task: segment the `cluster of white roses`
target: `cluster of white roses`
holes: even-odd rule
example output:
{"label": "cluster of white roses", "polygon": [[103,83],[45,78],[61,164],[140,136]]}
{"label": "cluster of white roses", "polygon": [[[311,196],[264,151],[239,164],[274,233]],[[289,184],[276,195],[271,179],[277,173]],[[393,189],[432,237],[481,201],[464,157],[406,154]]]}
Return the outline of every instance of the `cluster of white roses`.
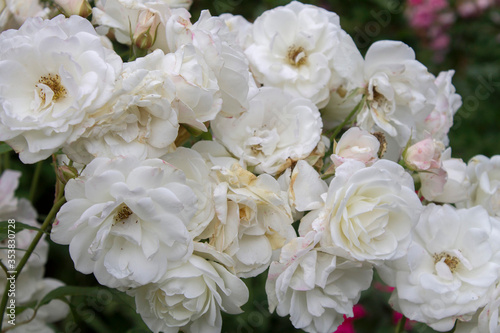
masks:
{"label": "cluster of white roses", "polygon": [[[153,332],[221,332],[221,311],[238,314],[250,295],[241,278],[255,277],[270,268],[266,288],[270,310],[289,317],[295,327],[310,332],[334,332],[371,283],[374,267],[394,291],[390,303],[407,317],[427,324],[439,331],[448,331],[457,320],[482,332],[497,332],[499,326],[500,270],[500,158],[475,157],[467,164],[451,156],[447,134],[462,100],[451,83],[453,70],[434,76],[416,59],[412,49],[399,41],[375,42],[363,58],[350,36],[340,26],[338,15],[318,7],[295,2],[265,12],[252,23],[228,13],[214,18],[206,10],[194,24],[190,21],[189,1],[133,0],[97,0],[92,12],[92,22],[79,16],[28,19],[16,30],[5,30],[0,37],[0,139],[8,143],[25,163],[35,163],[61,150],[82,169],[65,186],[66,201],[54,221],[51,237],[56,243],[67,244],[77,271],[94,274],[100,284],[126,292],[135,298],[137,310]],[[112,46],[127,45],[131,58],[124,62]],[[85,12],[87,1],[69,1],[76,15]],[[338,141],[326,137],[348,127]],[[195,139],[205,131],[213,140]]]}
{"label": "cluster of white roses", "polygon": [[[63,285],[61,281],[51,278],[44,278],[45,266],[48,255],[49,245],[46,239],[42,239],[28,260],[23,270],[19,275],[15,283],[13,283],[12,274],[0,269],[0,295],[2,295],[6,285],[12,283],[12,289],[9,285],[10,293],[15,294],[15,301],[4,315],[3,320],[3,327],[13,333],[34,332],[50,333],[55,332],[48,324],[58,321],[66,317],[69,311],[68,305],[59,300],[53,300],[49,303],[40,307],[36,312],[30,308],[26,308],[23,312],[18,310],[25,306],[29,307],[30,303],[39,301],[49,292]],[[37,213],[28,200],[15,198],[15,191],[19,184],[20,172],[11,170],[5,170],[0,177],[0,221],[17,221],[35,227],[40,226],[36,220]],[[20,249],[27,249],[36,234],[35,230],[25,230],[18,232],[14,237],[8,237],[0,241],[0,260],[10,272],[15,272],[24,253]],[[13,260],[17,264],[13,267],[9,265]],[[14,313],[17,307],[18,315]],[[9,243],[9,239],[15,241]]]}

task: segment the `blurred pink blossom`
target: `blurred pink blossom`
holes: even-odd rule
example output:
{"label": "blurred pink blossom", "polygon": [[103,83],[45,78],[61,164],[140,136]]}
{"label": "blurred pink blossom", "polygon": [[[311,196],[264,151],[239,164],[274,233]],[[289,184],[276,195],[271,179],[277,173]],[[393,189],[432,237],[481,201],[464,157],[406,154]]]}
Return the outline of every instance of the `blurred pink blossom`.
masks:
{"label": "blurred pink blossom", "polygon": [[354,315],[353,317],[347,318],[344,314],[344,321],[337,329],[334,333],[355,333],[353,322],[358,319],[362,318],[366,316],[366,311],[362,305],[358,304],[353,307],[353,311]]}

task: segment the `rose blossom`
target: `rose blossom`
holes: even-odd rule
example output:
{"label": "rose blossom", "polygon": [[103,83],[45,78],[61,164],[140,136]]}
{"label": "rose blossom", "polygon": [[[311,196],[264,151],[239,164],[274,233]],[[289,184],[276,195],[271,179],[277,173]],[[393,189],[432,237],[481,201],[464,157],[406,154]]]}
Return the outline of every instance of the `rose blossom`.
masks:
{"label": "rose blossom", "polygon": [[430,200],[443,192],[445,184],[447,180],[447,174],[442,165],[441,156],[444,149],[444,145],[429,137],[408,147],[403,153],[404,162],[407,168],[414,171],[417,171],[420,178],[421,184],[420,191],[423,197]]}
{"label": "rose blossom", "polygon": [[412,170],[417,171],[426,171],[440,168],[441,164],[441,153],[443,150],[443,145],[430,138],[427,138],[412,145],[408,147],[403,157],[406,165]]}
{"label": "rose blossom", "polygon": [[105,35],[111,31],[118,42],[122,44],[130,45],[134,43],[140,47],[147,47],[160,48],[166,44],[165,35],[165,28],[166,22],[170,16],[170,9],[167,1],[129,0],[98,0],[95,7],[92,10],[92,23],[97,26],[97,30],[100,34]]}
{"label": "rose blossom", "polygon": [[108,101],[114,88],[115,81],[121,70],[122,62],[119,56],[111,50],[104,47],[90,22],[80,16],[73,16],[67,19],[60,15],[51,20],[43,20],[39,18],[30,19],[18,30],[10,30],[0,34],[0,71],[4,74],[0,75],[0,140],[4,140],[16,150],[24,163],[33,163],[46,158],[63,146],[76,140],[94,122],[89,116]]}
{"label": "rose blossom", "polygon": [[278,87],[290,93],[309,99],[321,109],[327,104],[330,97],[330,92],[349,82],[361,63],[362,58],[353,41],[341,28],[338,15],[315,6],[294,1],[285,6],[266,11],[254,21],[251,34],[253,41],[248,46],[245,51],[250,63],[252,71],[258,82],[268,86]]}
{"label": "rose blossom", "polygon": [[364,74],[367,92],[367,101],[357,116],[357,123],[359,127],[369,131],[381,131],[393,139],[400,150],[405,147],[408,141],[416,129],[418,123],[422,123],[435,107],[435,100],[437,92],[437,87],[434,82],[434,76],[428,72],[426,67],[416,60],[414,51],[404,43],[393,41],[380,41],[371,45],[365,56]]}
{"label": "rose blossom", "polygon": [[209,242],[219,251],[229,254],[235,262],[235,271],[238,276],[245,277],[253,277],[264,271],[271,262],[273,251],[278,249],[289,239],[296,236],[292,224],[293,220],[286,193],[272,176],[265,174],[256,176],[235,163],[229,169],[223,168],[214,175],[217,179],[217,185],[214,191],[216,217],[207,229],[210,235]]}
{"label": "rose blossom", "polygon": [[451,151],[448,150],[443,153],[442,169],[447,173],[447,178],[442,190],[438,195],[431,195],[426,196],[426,199],[437,202],[448,203],[459,203],[467,200],[467,193],[471,185],[467,175],[467,166],[462,159],[455,158],[451,158]]}
{"label": "rose blossom", "polygon": [[197,240],[201,240],[200,236],[205,230],[208,225],[213,219],[215,214],[214,189],[216,185],[210,176],[210,168],[200,153],[193,149],[183,147],[179,147],[173,152],[162,156],[163,160],[181,170],[186,174],[186,184],[193,190],[197,197],[197,212],[191,219],[187,227],[193,239]]}
{"label": "rose blossom", "polygon": [[279,174],[296,161],[305,158],[310,154],[320,141],[322,126],[320,114],[316,106],[307,99],[296,97],[276,88],[266,87],[260,89],[258,94],[250,100],[250,109],[239,117],[228,118],[221,116],[217,117],[211,124],[215,139],[227,147],[229,151],[255,168],[256,173]]}
{"label": "rose blossom", "polygon": [[75,15],[79,15],[86,18],[91,14],[92,8],[87,0],[54,0],[56,5],[60,6],[64,13],[68,16]]}
{"label": "rose blossom", "polygon": [[336,251],[331,248],[315,247],[321,236],[312,231],[303,237],[294,238],[282,248],[279,262],[273,262],[270,268],[266,286],[270,312],[277,311],[278,315],[283,316],[290,315],[290,319],[295,328],[303,329],[307,332],[333,332],[343,321],[343,315],[353,316],[353,307],[359,299],[362,291],[368,288],[372,280],[372,268],[368,264],[349,260],[340,251]]}
{"label": "rose blossom", "polygon": [[231,33],[223,19],[211,16],[208,10],[202,11],[197,22],[191,23],[190,19],[191,15],[187,10],[181,9],[172,10],[172,15],[167,22],[166,33],[166,39],[168,44],[163,51],[174,52],[186,45],[193,46],[203,58],[215,77],[217,82],[222,101],[219,111],[227,117],[237,116],[248,109],[248,99],[251,93],[251,88],[254,83],[249,71],[248,62],[236,39],[235,34]]}
{"label": "rose blossom", "polygon": [[221,93],[215,73],[211,70],[209,65],[205,60],[203,53],[191,44],[187,44],[178,48],[175,52],[166,54],[163,69],[167,72],[175,87],[175,94],[172,106],[178,115],[179,123],[183,123],[202,131],[208,131],[204,123],[214,119],[221,110],[222,100]]}
{"label": "rose blossom", "polygon": [[292,226],[292,213],[288,201],[288,194],[275,178],[267,174],[256,176],[242,167],[227,151],[223,146],[213,141],[199,141],[192,148],[200,153],[212,170],[210,178],[204,182],[213,181],[215,185],[213,196],[215,207],[215,217],[199,237],[199,239],[208,239],[209,243],[214,246],[217,251],[230,255],[234,262],[234,270],[239,277],[250,277],[258,275],[269,266],[274,252],[280,249],[286,241],[296,236],[295,232]]}
{"label": "rose blossom", "polygon": [[0,32],[10,29],[18,29],[28,18],[35,17],[48,18],[49,12],[49,8],[44,8],[40,0],[0,0]]}
{"label": "rose blossom", "polygon": [[[231,314],[237,314],[243,311],[239,308],[248,301],[249,294],[246,285],[222,264],[231,264],[229,257],[211,250],[212,256],[208,256],[206,251],[195,252],[185,263],[169,269],[158,282],[146,285],[128,292],[135,297],[137,310],[146,324],[154,332],[177,333],[181,328],[183,332],[200,332],[217,333],[221,331],[222,321],[221,310]],[[214,256],[217,261],[205,258]],[[201,244],[195,247],[200,250]]]}
{"label": "rose blossom", "polygon": [[480,309],[471,321],[471,323],[458,324],[456,332],[459,333],[498,333],[500,330],[500,287],[498,284],[495,289],[489,298],[487,305],[482,309]]}
{"label": "rose blossom", "polygon": [[141,159],[156,158],[166,153],[174,148],[174,141],[177,137],[179,125],[177,112],[171,105],[175,98],[176,90],[173,80],[164,67],[167,58],[160,49],[146,56],[124,64],[124,68],[116,83],[116,87],[111,100],[93,116],[95,124],[82,135],[82,137],[64,150],[74,161],[88,163],[95,157],[135,156]]}
{"label": "rose blossom", "polygon": [[462,100],[460,95],[456,94],[456,90],[451,81],[455,72],[452,70],[444,72],[440,72],[435,81],[435,83],[438,89],[436,100],[436,105],[434,109],[427,117],[423,123],[417,123],[417,139],[423,139],[423,137],[426,133],[430,133],[433,139],[440,141],[446,146],[449,144],[448,133],[453,124],[453,117],[462,104]]}
{"label": "rose blossom", "polygon": [[330,155],[335,166],[337,167],[349,159],[357,160],[368,166],[378,160],[378,154],[380,147],[380,142],[376,137],[368,132],[357,127],[352,127],[344,133],[338,142],[334,147],[334,154]]}
{"label": "rose blossom", "polygon": [[468,207],[479,205],[483,206],[488,212],[492,216],[500,217],[500,155],[496,155],[490,158],[488,158],[482,155],[477,155],[468,162],[467,169],[467,173],[471,186],[469,189],[469,194],[465,204]]}
{"label": "rose blossom", "polygon": [[[314,195],[303,196],[313,192],[313,190],[306,191],[299,187],[295,189],[295,199],[303,204],[310,202],[315,205],[322,205],[321,208],[313,210],[303,217],[298,231],[303,235],[309,230],[324,231],[324,235],[320,243],[322,247],[335,246],[340,247],[357,260],[368,260],[376,262],[380,260],[394,259],[405,255],[411,240],[411,231],[418,219],[422,206],[415,192],[412,177],[399,165],[389,160],[379,160],[369,167],[365,167],[363,163],[356,161],[349,161],[336,168],[334,177],[331,182],[327,193],[319,194],[319,186]],[[302,162],[303,168],[310,168]],[[302,177],[300,172],[296,178]]]}
{"label": "rose blossom", "polygon": [[487,211],[480,206],[467,209],[457,209],[448,205],[439,206],[431,204],[425,208],[415,229],[412,243],[406,256],[389,264],[390,269],[381,275],[388,284],[396,287],[390,301],[396,309],[410,319],[425,323],[437,331],[447,331],[453,328],[456,319],[465,321],[470,320],[476,311],[487,304],[490,295],[493,291],[499,278],[500,258],[500,247],[498,241],[500,234],[500,221],[488,215]]}
{"label": "rose blossom", "polygon": [[69,180],[65,188],[66,202],[57,214],[51,235],[52,240],[60,244],[69,244],[70,254],[78,271],[88,274],[93,272],[100,284],[116,288],[125,288],[156,282],[163,276],[169,266],[185,262],[192,252],[193,247],[192,240],[186,227],[196,211],[197,198],[192,189],[187,185],[184,173],[163,161],[158,159],[150,159],[143,161],[131,157],[114,159],[97,158],[87,165],[78,178]]}

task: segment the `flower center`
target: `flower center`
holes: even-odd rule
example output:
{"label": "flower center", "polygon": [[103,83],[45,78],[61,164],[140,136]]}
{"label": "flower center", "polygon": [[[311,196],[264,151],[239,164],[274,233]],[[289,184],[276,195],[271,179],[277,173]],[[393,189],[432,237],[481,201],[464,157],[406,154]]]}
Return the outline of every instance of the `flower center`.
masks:
{"label": "flower center", "polygon": [[449,255],[450,254],[445,253],[442,253],[438,254],[434,254],[433,257],[435,261],[435,265],[436,264],[444,259],[444,262],[449,268],[452,273],[455,272],[455,271],[460,263],[460,261],[457,257]]}
{"label": "flower center", "polygon": [[[52,101],[56,101],[66,96],[67,92],[65,88],[61,83],[60,77],[58,74],[52,75],[54,74],[50,74],[41,77],[37,83],[47,86],[53,92]],[[45,89],[39,89],[39,95],[42,100],[45,104],[47,96]]]}
{"label": "flower center", "polygon": [[303,65],[307,62],[307,56],[303,47],[293,45],[288,49],[287,58],[288,61],[292,66],[299,67]]}
{"label": "flower center", "polygon": [[120,222],[125,223],[124,220],[126,220],[129,216],[133,214],[133,212],[127,205],[123,204],[122,204],[117,212],[114,216],[114,219],[115,223],[119,223]]}
{"label": "flower center", "polygon": [[251,211],[249,207],[245,205],[239,205],[239,213],[240,221],[246,221],[246,222],[250,221],[251,217]]}

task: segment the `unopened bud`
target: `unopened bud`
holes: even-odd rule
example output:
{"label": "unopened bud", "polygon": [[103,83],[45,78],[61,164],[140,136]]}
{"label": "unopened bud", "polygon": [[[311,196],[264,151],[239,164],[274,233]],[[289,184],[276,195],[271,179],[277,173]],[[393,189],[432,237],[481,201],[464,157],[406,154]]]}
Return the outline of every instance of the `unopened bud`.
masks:
{"label": "unopened bud", "polygon": [[137,47],[141,49],[147,49],[151,47],[155,42],[157,29],[160,23],[160,19],[158,14],[149,10],[143,10],[139,15],[133,38]]}
{"label": "unopened bud", "polygon": [[54,0],[55,2],[64,12],[66,16],[77,15],[81,16],[85,18],[91,14],[92,10],[91,6],[87,0]]}
{"label": "unopened bud", "polygon": [[57,175],[60,181],[64,184],[65,184],[71,179],[78,177],[78,172],[76,168],[72,166],[62,165],[57,168]]}

